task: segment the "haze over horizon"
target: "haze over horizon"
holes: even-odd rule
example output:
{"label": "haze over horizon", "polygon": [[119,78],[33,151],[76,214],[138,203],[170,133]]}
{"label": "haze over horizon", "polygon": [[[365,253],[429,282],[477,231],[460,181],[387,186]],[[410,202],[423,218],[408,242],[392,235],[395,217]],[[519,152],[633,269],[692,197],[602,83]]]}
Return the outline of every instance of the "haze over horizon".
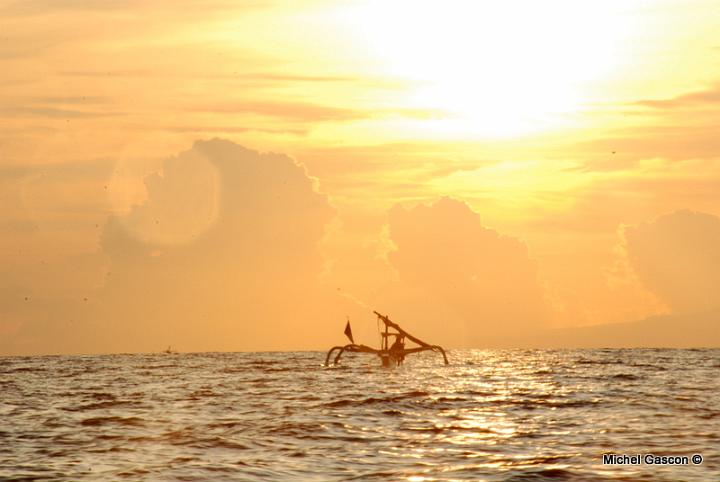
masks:
{"label": "haze over horizon", "polygon": [[566,0],[438,3],[355,1],[258,2],[138,0],[103,2],[0,1],[0,355],[79,353],[156,352],[170,345],[181,351],[322,350],[341,343],[347,315],[359,343],[378,344],[374,310],[384,313],[421,338],[450,347],[720,346],[720,12],[710,0],[614,0],[590,5]]}

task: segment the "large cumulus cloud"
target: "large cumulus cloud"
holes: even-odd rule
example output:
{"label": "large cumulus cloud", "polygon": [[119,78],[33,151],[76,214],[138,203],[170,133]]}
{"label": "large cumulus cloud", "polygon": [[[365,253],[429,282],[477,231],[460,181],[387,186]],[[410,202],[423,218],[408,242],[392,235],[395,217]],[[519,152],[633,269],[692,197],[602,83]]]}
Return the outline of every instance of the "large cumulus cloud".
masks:
{"label": "large cumulus cloud", "polygon": [[303,166],[286,156],[249,150],[227,140],[196,141],[192,148],[164,161],[161,170],[145,178],[147,198],[128,212],[109,217],[100,239],[100,251],[105,259],[105,284],[97,291],[52,313],[27,321],[17,333],[15,343],[35,352],[89,352],[156,351],[169,344],[183,350],[242,350],[300,348],[327,344],[331,332],[322,320],[338,320],[337,310],[326,306],[336,298],[318,280],[324,265],[318,246],[334,213],[325,195],[319,193],[314,179],[308,176]]}
{"label": "large cumulus cloud", "polygon": [[661,216],[652,221],[624,227],[622,231],[624,249],[629,263],[642,283],[666,303],[676,313],[705,311],[720,309],[720,218],[714,215],[686,210],[682,210]]}
{"label": "large cumulus cloud", "polygon": [[392,303],[398,314],[409,320],[418,320],[425,332],[450,345],[487,346],[501,344],[506,336],[540,328],[546,316],[546,308],[534,261],[530,259],[525,245],[520,241],[483,226],[478,215],[467,204],[448,198],[444,198],[430,205],[420,205],[409,209],[399,206],[392,208],[389,217],[390,236],[397,248],[388,254],[390,262],[397,269],[400,279],[394,294],[398,299]]}
{"label": "large cumulus cloud", "polygon": [[316,280],[324,265],[317,246],[333,213],[326,197],[318,193],[313,181],[302,167],[286,156],[275,154],[262,154],[223,140],[195,142],[193,148],[166,162],[162,172],[147,179],[148,199],[125,217],[111,219],[102,240],[102,248],[110,257],[112,270],[101,308],[130,306],[116,322],[124,336],[146,336],[156,343],[164,337],[203,349],[254,349],[271,346],[288,347],[307,339],[307,333],[317,322],[308,323],[307,317],[313,316],[312,304],[320,295]]}

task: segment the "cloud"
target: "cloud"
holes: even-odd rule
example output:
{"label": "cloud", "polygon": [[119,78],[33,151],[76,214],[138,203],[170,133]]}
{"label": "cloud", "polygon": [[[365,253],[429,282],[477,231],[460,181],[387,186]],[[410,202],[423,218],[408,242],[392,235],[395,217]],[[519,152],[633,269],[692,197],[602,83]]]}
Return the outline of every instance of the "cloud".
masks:
{"label": "cloud", "polygon": [[264,116],[281,118],[292,121],[312,121],[316,122],[331,121],[345,121],[363,119],[374,117],[399,117],[423,119],[443,117],[449,115],[445,111],[429,109],[411,109],[407,108],[387,109],[354,109],[302,102],[254,101],[225,103],[221,105],[207,106],[197,109],[204,112],[239,114],[253,114]]}
{"label": "cloud", "polygon": [[[267,85],[273,83],[287,84],[296,82],[301,83],[330,83],[367,82],[367,80],[355,77],[343,76],[308,75],[268,72],[241,73],[237,72],[217,74],[205,72],[201,73],[184,73],[182,77],[187,78],[222,80],[229,80],[260,85]],[[177,74],[138,69],[130,70],[105,70],[69,70],[57,72],[60,76],[69,77],[110,78],[157,77],[173,77]]]}
{"label": "cloud", "polygon": [[[399,202],[421,202],[436,197],[438,182],[452,175],[475,170],[493,161],[473,156],[457,159],[454,153],[435,149],[427,144],[384,143],[373,145],[330,146],[301,149],[296,153],[314,174],[323,180],[324,190],[330,194],[334,201],[350,203],[367,207],[373,205],[379,210],[385,211],[389,206]],[[367,194],[369,191],[374,194],[370,198]]]}
{"label": "cloud", "polygon": [[14,36],[11,42],[8,36],[4,38],[0,35],[0,61],[22,59],[34,57],[46,51],[54,45],[53,40],[49,39],[25,38],[18,38]]}
{"label": "cloud", "polygon": [[[119,0],[108,0],[88,3],[83,0],[22,0],[10,2],[0,8],[0,13],[10,16],[19,16],[50,15],[63,13],[113,12],[134,8],[146,8],[164,11],[170,10],[179,14],[200,13],[206,10],[219,9],[227,9],[244,10],[271,7],[276,2],[259,0],[244,2],[239,6],[234,2],[223,0],[215,0],[205,3],[202,8],[192,1],[179,1],[175,2],[159,1]],[[172,8],[182,6],[180,9]]]}
{"label": "cloud", "polygon": [[716,119],[707,119],[706,125],[692,125],[696,118],[680,125],[683,119],[675,119],[676,125],[659,127],[657,126],[626,129],[621,135],[610,134],[606,137],[575,144],[579,154],[584,160],[580,169],[586,171],[625,171],[635,169],[640,161],[655,158],[674,160],[699,159],[716,159],[720,150],[720,130],[715,125]]}
{"label": "cloud", "polygon": [[0,219],[0,233],[4,234],[22,232],[30,233],[34,232],[38,230],[38,226],[33,222],[29,220],[23,219],[12,219],[10,220]]}
{"label": "cloud", "polygon": [[293,129],[248,127],[238,126],[226,126],[180,125],[175,126],[157,126],[158,129],[172,132],[211,133],[223,133],[221,134],[255,132],[275,134],[287,134],[297,136],[304,136],[308,134],[308,129]]}
{"label": "cloud", "polygon": [[706,89],[692,92],[666,99],[648,99],[636,101],[631,104],[636,108],[620,113],[625,118],[632,114],[643,118],[642,122],[607,131],[599,136],[566,146],[564,150],[565,154],[582,160],[577,169],[588,172],[608,172],[629,171],[637,169],[640,162],[647,159],[660,158],[672,160],[703,159],[717,159],[720,148],[720,84]]}
{"label": "cloud", "polygon": [[76,104],[84,105],[91,104],[105,104],[109,102],[110,98],[102,96],[58,96],[38,97],[32,100],[37,103],[73,105]]}
{"label": "cloud", "polygon": [[222,78],[227,78],[236,80],[261,81],[264,83],[271,82],[285,83],[288,82],[318,82],[322,83],[349,82],[358,82],[362,80],[356,77],[348,76],[314,75],[309,75],[267,72],[255,72],[253,73],[242,73],[222,76]]}
{"label": "cloud", "polygon": [[131,320],[118,320],[118,325],[136,332],[150,332],[156,345],[163,336],[176,335],[177,343],[229,349],[275,346],[291,346],[298,341],[292,333],[304,330],[304,316],[310,316],[305,308],[320,290],[316,282],[324,264],[318,246],[333,212],[325,196],[319,193],[303,167],[284,155],[257,153],[226,140],[197,141],[192,149],[165,161],[162,172],[146,178],[148,199],[124,217],[111,218],[102,239],[102,249],[110,258],[112,276],[104,294],[106,307],[120,307],[132,299],[136,305],[128,314]]}
{"label": "cloud", "polygon": [[629,263],[644,285],[669,305],[674,312],[681,313],[712,310],[720,308],[720,219],[714,215],[684,210],[661,216],[652,221],[624,227],[622,231],[624,249]]}
{"label": "cloud", "polygon": [[[192,148],[164,161],[162,169],[146,178],[147,199],[124,215],[111,215],[102,231],[99,254],[103,259],[104,286],[94,292],[83,292],[71,305],[55,311],[34,312],[13,339],[5,342],[4,351],[13,351],[12,345],[36,352],[89,352],[156,351],[169,344],[183,350],[224,350],[317,347],[331,344],[337,334],[319,319],[337,321],[339,310],[328,306],[338,295],[329,295],[318,279],[324,265],[318,246],[335,211],[302,166],[285,155],[252,151],[226,140],[197,141]],[[34,296],[34,307],[42,305],[42,292]]]}
{"label": "cloud", "polygon": [[51,2],[44,0],[30,0],[28,1],[20,1],[10,2],[3,7],[1,11],[6,14],[14,15],[23,14],[36,14],[41,13],[45,14],[49,11],[53,12],[69,10],[76,11],[83,11],[89,8],[96,10],[118,10],[127,7],[136,2],[125,0],[110,0],[96,4],[88,5],[80,0],[60,0]]}
{"label": "cloud", "polygon": [[55,119],[60,118],[96,118],[123,115],[123,113],[115,112],[96,112],[75,110],[49,107],[6,107],[0,109],[0,117],[39,117]]}
{"label": "cloud", "polygon": [[47,180],[63,180],[83,178],[105,179],[109,177],[112,171],[114,164],[114,160],[107,158],[99,158],[97,159],[81,160],[53,163],[20,164],[0,165],[0,182],[4,179],[14,179],[35,176],[47,176]]}
{"label": "cloud", "polygon": [[302,102],[279,102],[269,101],[263,102],[251,101],[253,102],[226,103],[214,106],[204,107],[200,110],[211,112],[237,114],[249,113],[263,116],[276,117],[297,121],[337,121],[357,119],[365,117],[366,113],[362,111]]}
{"label": "cloud", "polygon": [[637,101],[635,105],[657,109],[675,109],[694,108],[712,106],[716,106],[720,104],[720,86],[714,86],[714,87],[687,93],[672,98],[664,99],[649,99]]}
{"label": "cloud", "polygon": [[535,263],[529,257],[526,246],[520,241],[483,226],[478,215],[462,202],[448,198],[444,198],[430,205],[421,205],[408,209],[396,205],[390,212],[389,219],[390,236],[397,248],[388,254],[389,261],[397,270],[400,280],[395,289],[393,307],[403,320],[411,320],[436,339],[452,345],[486,346],[495,344],[505,335],[538,329],[545,321],[546,309]]}

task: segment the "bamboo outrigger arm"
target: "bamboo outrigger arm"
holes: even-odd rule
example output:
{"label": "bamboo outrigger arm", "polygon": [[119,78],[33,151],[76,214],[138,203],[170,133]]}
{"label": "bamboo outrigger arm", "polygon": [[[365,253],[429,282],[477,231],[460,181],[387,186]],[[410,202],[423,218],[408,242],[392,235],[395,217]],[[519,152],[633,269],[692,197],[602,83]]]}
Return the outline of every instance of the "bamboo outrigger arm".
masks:
{"label": "bamboo outrigger arm", "polygon": [[344,346],[335,346],[327,353],[325,365],[328,366],[332,354],[335,350],[339,350],[338,351],[332,363],[337,364],[344,351],[353,352],[370,353],[379,354],[380,351],[364,345],[349,344]]}
{"label": "bamboo outrigger arm", "polygon": [[[399,365],[403,361],[406,355],[426,351],[432,351],[442,353],[445,365],[449,364],[445,350],[441,346],[429,344],[409,334],[386,316],[375,311],[374,312],[385,325],[385,333],[382,333],[383,339],[383,347],[379,350],[365,345],[352,343],[344,346],[336,346],[330,349],[326,357],[325,365],[329,366],[333,353],[337,352],[332,362],[333,364],[337,364],[344,352],[365,353],[375,354],[381,357],[384,366],[389,366],[389,360],[393,358]],[[389,336],[404,337],[417,344],[419,347],[409,348],[400,348],[388,347],[388,338]],[[388,328],[393,328],[398,333],[390,333]]]}

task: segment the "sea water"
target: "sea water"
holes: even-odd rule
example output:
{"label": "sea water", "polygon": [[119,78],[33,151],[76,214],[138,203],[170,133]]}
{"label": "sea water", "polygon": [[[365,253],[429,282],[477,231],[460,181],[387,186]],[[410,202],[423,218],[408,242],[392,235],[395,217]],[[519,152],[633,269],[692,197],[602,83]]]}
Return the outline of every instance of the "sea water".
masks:
{"label": "sea water", "polygon": [[[374,355],[344,354],[340,366],[324,367],[324,352],[151,354],[84,356],[0,357],[0,480],[107,481],[342,480],[631,481],[720,481],[720,350],[608,349],[604,350],[450,350],[448,367],[438,353],[410,355],[402,367],[382,368]],[[675,463],[648,463],[647,456],[670,456]],[[612,463],[607,454],[631,457],[622,463]]]}

